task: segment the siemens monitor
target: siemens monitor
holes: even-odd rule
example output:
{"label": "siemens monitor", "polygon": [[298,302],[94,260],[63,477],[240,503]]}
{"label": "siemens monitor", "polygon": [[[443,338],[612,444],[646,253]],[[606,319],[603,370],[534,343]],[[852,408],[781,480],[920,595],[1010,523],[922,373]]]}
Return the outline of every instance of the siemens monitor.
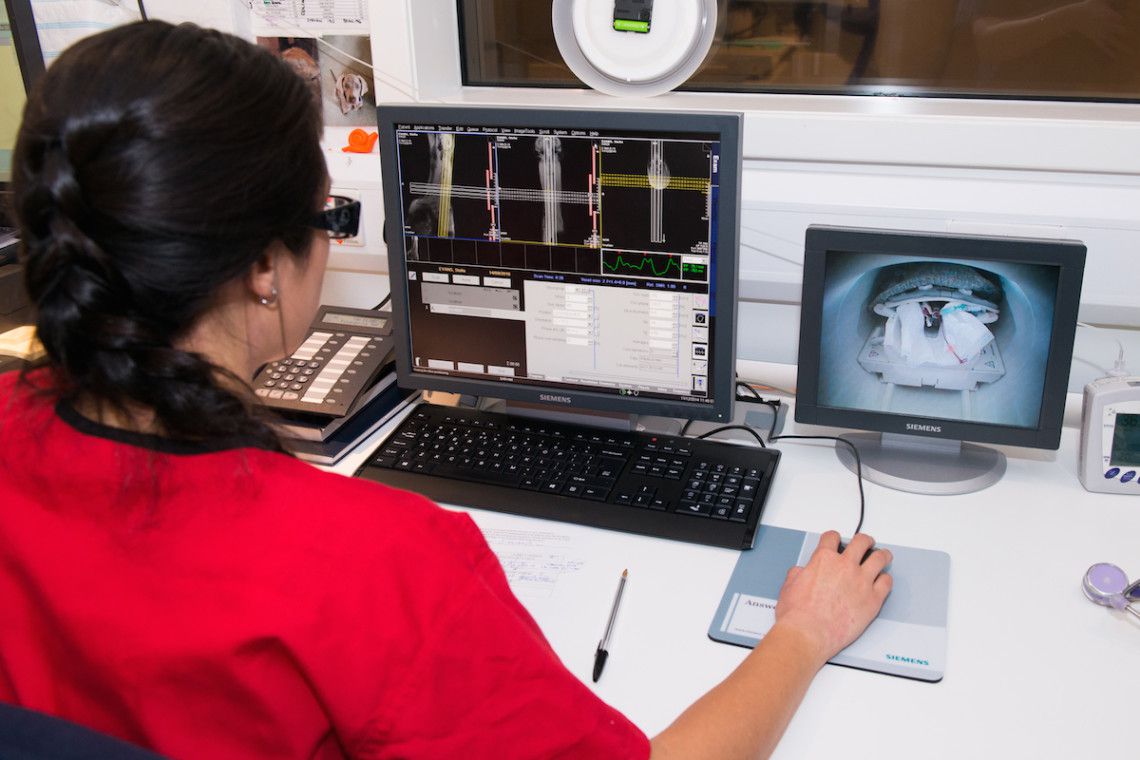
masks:
{"label": "siemens monitor", "polygon": [[[857,447],[867,479],[901,490],[937,494],[967,493],[991,485],[1005,472],[1004,454],[966,441],[1049,449],[1058,448],[1081,289],[1086,249],[1080,242],[811,226],[806,233],[796,415],[797,422],[873,431],[842,436]],[[844,444],[836,452],[853,469],[853,457]]]}
{"label": "siemens monitor", "polygon": [[393,312],[399,334],[395,350],[400,385],[526,402],[548,407],[714,420],[730,420],[734,391],[735,326],[741,151],[741,117],[722,114],[419,106],[383,106],[378,109]]}

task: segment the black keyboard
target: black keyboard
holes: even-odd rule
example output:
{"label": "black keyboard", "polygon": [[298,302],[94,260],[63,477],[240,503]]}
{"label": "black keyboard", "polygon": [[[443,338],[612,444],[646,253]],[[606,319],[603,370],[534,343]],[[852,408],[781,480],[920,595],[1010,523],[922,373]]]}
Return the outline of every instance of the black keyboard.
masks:
{"label": "black keyboard", "polygon": [[739,549],[751,548],[780,454],[776,450],[680,437],[621,432],[450,407],[420,405],[399,427],[356,475],[426,495],[439,502],[540,517],[696,543]]}

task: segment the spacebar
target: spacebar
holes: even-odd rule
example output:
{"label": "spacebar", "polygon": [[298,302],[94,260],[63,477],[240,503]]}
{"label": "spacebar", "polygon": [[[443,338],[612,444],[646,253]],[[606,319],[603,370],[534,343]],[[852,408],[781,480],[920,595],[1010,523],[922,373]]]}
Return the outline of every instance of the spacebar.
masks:
{"label": "spacebar", "polygon": [[516,473],[508,473],[480,470],[458,467],[451,465],[438,465],[430,471],[430,475],[447,478],[471,481],[482,483],[509,486],[517,486],[522,478]]}

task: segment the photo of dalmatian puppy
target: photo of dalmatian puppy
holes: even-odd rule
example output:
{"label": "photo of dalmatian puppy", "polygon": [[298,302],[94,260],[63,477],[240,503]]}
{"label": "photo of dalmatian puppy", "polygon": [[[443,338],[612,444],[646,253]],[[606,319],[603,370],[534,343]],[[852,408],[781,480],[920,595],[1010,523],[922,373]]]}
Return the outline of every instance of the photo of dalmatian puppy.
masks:
{"label": "photo of dalmatian puppy", "polygon": [[334,70],[330,69],[329,74],[332,79],[336,99],[342,114],[346,115],[363,107],[365,102],[364,97],[369,91],[368,85],[364,77],[350,70],[345,69],[338,75]]}

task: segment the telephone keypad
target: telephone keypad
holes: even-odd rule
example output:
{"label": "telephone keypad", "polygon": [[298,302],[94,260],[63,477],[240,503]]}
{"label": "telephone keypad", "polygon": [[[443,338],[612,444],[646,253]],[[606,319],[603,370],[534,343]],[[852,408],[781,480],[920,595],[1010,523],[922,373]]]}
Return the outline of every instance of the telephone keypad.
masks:
{"label": "telephone keypad", "polygon": [[[377,363],[388,356],[391,331],[388,315],[369,310],[356,310],[322,307],[308,337],[292,355],[265,366],[254,381],[256,396],[277,402],[273,406],[290,410],[328,415],[342,415],[348,412],[354,402],[369,385],[381,367]],[[348,331],[340,325],[330,326],[329,322],[358,319]]]}

